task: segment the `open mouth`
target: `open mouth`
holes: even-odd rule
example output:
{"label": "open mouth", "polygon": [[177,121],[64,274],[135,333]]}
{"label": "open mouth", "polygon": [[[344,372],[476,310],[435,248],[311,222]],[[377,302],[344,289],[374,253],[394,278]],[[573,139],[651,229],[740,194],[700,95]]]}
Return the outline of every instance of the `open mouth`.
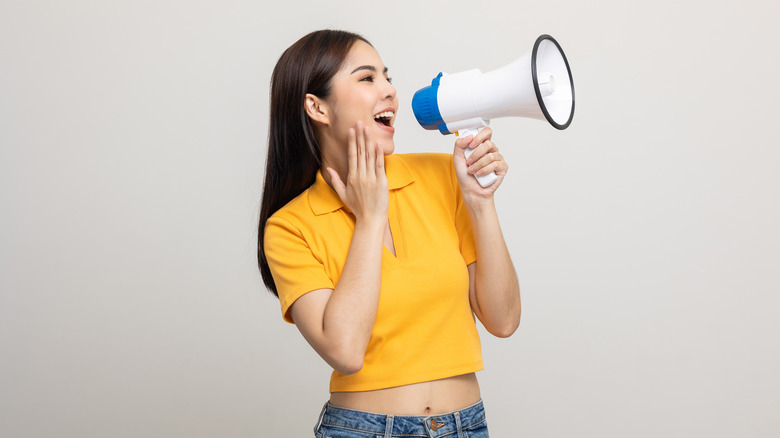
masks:
{"label": "open mouth", "polygon": [[374,120],[378,123],[388,127],[389,127],[393,126],[391,124],[393,116],[394,116],[394,112],[390,111],[385,111],[374,116]]}

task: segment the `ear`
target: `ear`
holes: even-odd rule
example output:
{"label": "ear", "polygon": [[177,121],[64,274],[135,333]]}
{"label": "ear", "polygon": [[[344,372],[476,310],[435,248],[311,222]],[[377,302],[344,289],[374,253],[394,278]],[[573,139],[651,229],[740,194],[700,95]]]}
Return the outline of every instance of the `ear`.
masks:
{"label": "ear", "polygon": [[312,94],[307,93],[304,102],[305,110],[308,116],[314,121],[325,125],[329,125],[329,108],[326,102],[320,98]]}

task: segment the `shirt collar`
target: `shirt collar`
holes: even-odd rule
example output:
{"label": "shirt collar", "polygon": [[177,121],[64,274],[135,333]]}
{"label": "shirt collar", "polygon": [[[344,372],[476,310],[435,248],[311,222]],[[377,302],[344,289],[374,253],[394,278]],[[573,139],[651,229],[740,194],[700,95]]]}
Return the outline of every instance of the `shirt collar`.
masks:
{"label": "shirt collar", "polygon": [[[318,170],[314,184],[308,189],[308,198],[310,206],[315,215],[320,215],[332,212],[344,207],[343,203],[336,192],[330,187],[324,179],[320,171]],[[388,184],[389,190],[395,190],[400,189],[410,184],[414,181],[414,177],[408,167],[401,158],[395,155],[389,155],[385,157],[385,169],[388,180]]]}

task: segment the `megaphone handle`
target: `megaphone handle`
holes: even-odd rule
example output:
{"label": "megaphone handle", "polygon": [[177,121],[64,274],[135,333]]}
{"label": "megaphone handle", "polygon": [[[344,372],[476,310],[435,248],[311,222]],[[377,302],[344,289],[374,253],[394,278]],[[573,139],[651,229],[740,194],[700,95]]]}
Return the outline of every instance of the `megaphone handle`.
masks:
{"label": "megaphone handle", "polygon": [[[498,179],[494,171],[490,173],[485,175],[480,176],[474,175],[478,182],[482,187],[487,187],[494,183]],[[475,137],[479,133],[479,129],[467,129],[458,130],[457,134],[459,138],[464,138],[470,135]],[[464,151],[465,157],[467,158],[473,153],[474,149],[466,148]]]}

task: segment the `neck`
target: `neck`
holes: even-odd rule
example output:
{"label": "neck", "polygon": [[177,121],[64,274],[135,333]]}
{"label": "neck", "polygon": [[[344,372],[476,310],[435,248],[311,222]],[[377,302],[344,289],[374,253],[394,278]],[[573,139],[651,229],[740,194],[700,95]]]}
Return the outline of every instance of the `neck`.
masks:
{"label": "neck", "polygon": [[330,168],[336,171],[343,182],[346,184],[348,173],[348,159],[345,148],[336,143],[332,138],[325,138],[322,144],[321,151],[322,163],[320,168],[323,178],[332,188],[333,186],[330,175],[326,168]]}

